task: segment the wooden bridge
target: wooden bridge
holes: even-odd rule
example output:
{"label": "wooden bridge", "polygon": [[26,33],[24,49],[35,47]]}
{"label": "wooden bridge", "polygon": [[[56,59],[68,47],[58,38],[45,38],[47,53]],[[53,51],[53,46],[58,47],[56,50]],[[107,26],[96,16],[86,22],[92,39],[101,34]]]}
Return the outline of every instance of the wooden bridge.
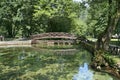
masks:
{"label": "wooden bridge", "polygon": [[119,55],[120,57],[120,46],[114,45],[109,45],[109,47],[108,51],[113,54],[115,55]]}
{"label": "wooden bridge", "polygon": [[51,32],[47,33],[43,33],[34,35],[31,36],[32,41],[31,44],[40,44],[50,46],[59,45],[57,46],[62,45],[72,45],[76,42],[74,41],[78,38],[74,35],[69,33],[59,32]]}
{"label": "wooden bridge", "polygon": [[115,45],[111,45],[110,43],[109,48],[110,49],[108,49],[110,53],[111,53],[115,55],[120,55],[120,46]]}

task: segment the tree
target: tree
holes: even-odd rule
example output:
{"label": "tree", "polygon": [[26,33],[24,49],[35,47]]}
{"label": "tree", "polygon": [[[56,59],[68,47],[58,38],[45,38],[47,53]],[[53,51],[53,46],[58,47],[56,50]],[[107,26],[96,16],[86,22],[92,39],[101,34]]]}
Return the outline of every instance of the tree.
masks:
{"label": "tree", "polygon": [[109,0],[108,1],[109,6],[108,13],[109,11],[108,16],[108,21],[107,26],[104,32],[99,35],[97,42],[96,48],[98,49],[102,49],[107,50],[109,45],[109,44],[112,34],[116,27],[116,23],[117,24],[120,17],[120,4],[119,6],[120,2],[120,1],[116,0],[117,1]]}
{"label": "tree", "polygon": [[35,6],[37,2],[38,1],[34,0],[34,2],[31,0],[24,0],[26,1],[21,0],[20,3],[22,4],[20,8],[19,6],[19,11],[22,16],[21,25],[20,23],[21,27],[22,35],[24,37],[28,37],[33,33],[34,33],[36,29],[35,22],[35,21],[33,17],[34,11],[34,4]]}
{"label": "tree", "polygon": [[98,35],[104,31],[107,24],[107,17],[108,13],[107,15],[108,9],[107,1],[106,0],[102,1],[101,0],[97,0],[95,1],[91,1],[85,2],[89,5],[88,10],[88,14],[86,15],[88,15],[86,23],[87,23],[88,27],[88,35],[96,38],[98,37]]}
{"label": "tree", "polygon": [[17,20],[18,22],[20,19],[19,17],[18,19],[17,10],[19,5],[15,3],[11,2],[3,1],[5,2],[1,2],[0,5],[1,14],[0,12],[1,19],[1,26],[5,28],[3,29],[5,29],[7,33],[5,34],[9,36],[7,37],[14,37],[17,32],[17,29],[19,29],[19,26],[17,26],[18,24]]}
{"label": "tree", "polygon": [[54,32],[68,32],[72,31],[70,30],[74,28],[71,28],[76,26],[74,24],[73,26],[73,22],[76,17],[77,19],[79,14],[75,14],[77,13],[77,9],[79,9],[78,7],[75,11],[75,2],[74,4],[72,0],[65,0],[67,1],[61,0],[49,0],[51,1],[39,0],[41,1],[37,1],[39,2],[38,5],[35,6],[35,12],[34,17],[38,22],[39,20],[38,25],[40,25],[41,29],[42,27],[44,31],[51,32],[51,31]]}
{"label": "tree", "polygon": [[[81,9],[86,7],[84,5],[80,3],[76,3],[71,0],[65,0],[67,1],[61,0],[47,0],[49,1],[41,0],[33,0],[35,1],[29,0],[23,0],[15,1],[9,0],[11,1],[2,0],[2,1],[0,4],[0,23],[1,21],[0,25],[1,29],[0,27],[1,32],[0,33],[4,34],[7,37],[20,37],[20,36],[24,37],[28,37],[32,34],[36,34],[38,33],[51,31],[68,32],[74,32],[77,34],[84,34],[85,31],[86,30],[83,30],[84,32],[80,32],[83,26],[83,24],[86,25],[85,23],[81,21],[82,25],[78,24],[80,19],[77,19],[81,17],[81,16],[79,12],[84,13],[84,11],[85,10]],[[84,17],[80,18],[83,19],[83,18]]]}
{"label": "tree", "polygon": [[120,10],[118,3],[119,5],[119,1],[117,0],[103,0],[105,1],[99,0],[95,0],[93,1],[89,0],[85,2],[89,4],[88,16],[89,14],[87,22],[89,29],[88,27],[88,32],[93,35],[95,35],[93,36],[98,38],[98,39],[96,43],[96,49],[100,50],[99,49],[107,50],[108,48],[111,37],[116,28],[119,18],[119,11],[120,13],[119,8]]}
{"label": "tree", "polygon": [[62,17],[58,16],[56,16],[48,20],[48,26],[46,30],[48,31],[46,32],[70,32],[70,31],[72,27],[71,21],[72,22],[71,18],[60,16]]}
{"label": "tree", "polygon": [[30,35],[34,32],[35,28],[34,27],[34,23],[35,23],[33,19],[34,7],[34,6],[36,3],[36,1],[32,2],[31,0],[21,0],[15,1],[17,0],[13,1],[4,1],[4,0],[0,3],[0,7],[1,13],[0,11],[1,22],[1,26],[5,28],[3,29],[6,30],[6,34],[4,34],[8,37],[16,37],[16,35],[22,36],[26,36],[25,37]]}

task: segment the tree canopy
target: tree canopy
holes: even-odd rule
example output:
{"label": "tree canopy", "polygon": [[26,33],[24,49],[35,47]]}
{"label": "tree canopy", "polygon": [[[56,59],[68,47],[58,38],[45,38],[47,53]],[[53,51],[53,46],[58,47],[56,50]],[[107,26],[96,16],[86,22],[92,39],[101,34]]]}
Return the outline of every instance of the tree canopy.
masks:
{"label": "tree canopy", "polygon": [[[0,34],[5,36],[6,37],[28,37],[33,34],[36,34],[46,32],[64,32],[73,33],[79,35],[89,36],[98,38],[106,29],[107,28],[112,25],[110,20],[112,20],[116,15],[119,19],[119,4],[118,6],[119,1],[117,0],[103,0],[105,1],[99,0],[83,0],[79,2],[78,2],[71,0],[33,0],[35,1],[29,0],[17,0],[19,1],[14,0],[10,0],[6,1],[7,0],[2,0],[0,4]],[[112,21],[116,23],[114,25],[115,27],[117,23],[117,29],[110,32],[115,33],[113,34],[120,32],[119,25],[118,21]]]}

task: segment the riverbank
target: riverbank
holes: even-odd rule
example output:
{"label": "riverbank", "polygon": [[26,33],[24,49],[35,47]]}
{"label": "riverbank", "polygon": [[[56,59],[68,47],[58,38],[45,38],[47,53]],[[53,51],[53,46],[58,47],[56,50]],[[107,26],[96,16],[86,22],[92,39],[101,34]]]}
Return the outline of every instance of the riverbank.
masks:
{"label": "riverbank", "polygon": [[120,57],[115,56],[110,54],[106,52],[101,51],[97,51],[99,52],[96,52],[94,56],[90,65],[92,68],[93,69],[98,71],[107,73],[116,77],[119,79],[120,77]]}
{"label": "riverbank", "polygon": [[98,71],[107,73],[112,75],[118,78],[119,80],[120,76],[120,58],[118,54],[117,56],[119,57],[113,57],[115,56],[111,54],[107,51],[101,50],[96,50],[94,41],[93,43],[88,41],[89,42],[81,41],[79,43],[83,48],[87,50],[91,53],[92,53],[92,57],[91,64],[90,65],[93,70],[97,70]]}
{"label": "riverbank", "polygon": [[120,79],[120,73],[117,67],[115,68],[108,66],[106,67],[101,67],[101,69],[96,69],[96,71],[98,71],[102,72],[107,73],[114,76],[119,79]]}
{"label": "riverbank", "polygon": [[26,40],[24,41],[0,41],[0,48],[7,47],[30,47],[31,45],[31,40]]}

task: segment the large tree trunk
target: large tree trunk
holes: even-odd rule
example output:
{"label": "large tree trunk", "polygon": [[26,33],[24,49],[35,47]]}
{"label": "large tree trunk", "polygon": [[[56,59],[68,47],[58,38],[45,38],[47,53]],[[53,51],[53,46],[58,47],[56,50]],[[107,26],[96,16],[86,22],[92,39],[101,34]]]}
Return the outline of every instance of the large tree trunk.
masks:
{"label": "large tree trunk", "polygon": [[[109,46],[109,44],[112,34],[116,27],[117,22],[118,22],[119,16],[118,12],[119,14],[120,12],[119,8],[120,10],[120,4],[119,6],[120,2],[120,1],[116,1],[117,8],[116,12],[117,10],[116,14],[112,14],[111,10],[112,12],[111,8],[112,9],[113,0],[109,0],[109,7],[110,5],[109,9],[108,20],[108,24],[104,32],[99,35],[96,45],[96,49],[100,49],[107,50]],[[115,7],[114,9],[116,9]]]}
{"label": "large tree trunk", "polygon": [[[113,67],[110,61],[107,60],[105,56],[102,55],[105,53],[104,50],[108,50],[109,44],[112,34],[115,29],[118,22],[118,19],[120,19],[120,7],[119,3],[120,5],[120,0],[118,1],[119,0],[114,1],[116,0],[109,0],[109,7],[110,5],[109,9],[108,20],[108,24],[104,32],[100,34],[96,43],[96,48],[94,53],[94,57],[92,58],[91,67],[95,69],[100,71],[104,71],[113,75],[119,78],[120,78],[120,72],[119,74],[120,70],[118,69],[116,68],[118,67]],[[115,10],[116,8],[116,12],[114,14],[110,11],[112,11],[111,9],[114,7]],[[117,7],[113,6],[113,3],[114,5],[113,1],[116,2],[117,5],[115,6]]]}

